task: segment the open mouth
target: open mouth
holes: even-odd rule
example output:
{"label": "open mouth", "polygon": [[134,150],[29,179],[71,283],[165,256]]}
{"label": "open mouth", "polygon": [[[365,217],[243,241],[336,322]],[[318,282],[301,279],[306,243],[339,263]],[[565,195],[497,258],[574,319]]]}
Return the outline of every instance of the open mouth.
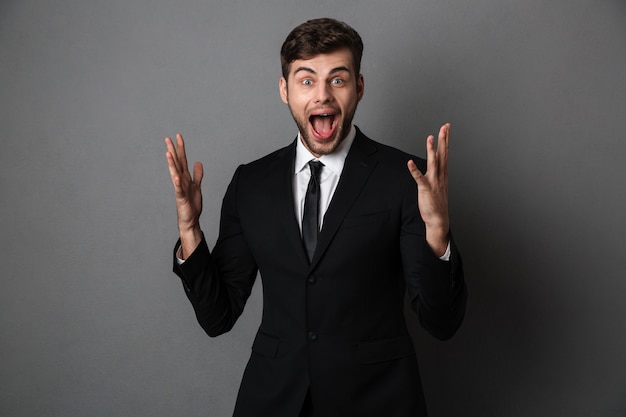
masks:
{"label": "open mouth", "polygon": [[330,138],[333,134],[336,126],[335,118],[336,120],[335,114],[327,113],[322,113],[310,116],[309,121],[312,127],[312,129],[316,138],[323,140]]}

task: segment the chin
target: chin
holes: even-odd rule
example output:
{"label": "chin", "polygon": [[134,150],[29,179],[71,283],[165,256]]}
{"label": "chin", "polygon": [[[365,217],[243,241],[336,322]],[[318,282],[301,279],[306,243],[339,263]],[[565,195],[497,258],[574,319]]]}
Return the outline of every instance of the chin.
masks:
{"label": "chin", "polygon": [[316,156],[328,155],[334,152],[347,135],[349,131],[349,126],[351,126],[351,120],[347,125],[347,130],[345,121],[337,121],[338,124],[335,128],[336,130],[330,138],[323,140],[318,140],[312,130],[313,128],[309,122],[309,120],[301,120],[292,113],[293,118],[302,136],[303,141],[307,149]]}
{"label": "chin", "polygon": [[323,141],[318,140],[309,132],[305,135],[303,135],[304,142],[306,146],[310,152],[317,156],[327,155],[333,153],[337,148],[344,138],[342,134],[341,130],[339,130],[330,138]]}

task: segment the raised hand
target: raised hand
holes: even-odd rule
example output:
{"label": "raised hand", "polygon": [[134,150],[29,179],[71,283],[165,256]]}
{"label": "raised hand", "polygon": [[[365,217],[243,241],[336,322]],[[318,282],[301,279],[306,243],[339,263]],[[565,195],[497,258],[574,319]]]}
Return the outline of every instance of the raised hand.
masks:
{"label": "raised hand", "polygon": [[437,256],[445,254],[449,237],[448,190],[448,143],[451,124],[447,123],[440,128],[437,147],[434,144],[434,136],[430,135],[427,139],[427,168],[426,173],[422,173],[411,159],[407,164],[408,168],[418,186],[418,205],[421,215],[426,227],[426,240]]}
{"label": "raised hand", "polygon": [[203,167],[201,163],[195,162],[193,169],[193,178],[189,172],[185,150],[184,141],[181,135],[176,134],[176,147],[171,138],[167,137],[165,141],[167,148],[166,157],[172,182],[174,187],[178,220],[178,226],[181,239],[182,253],[183,259],[186,259],[195,249],[201,241],[202,235],[199,223],[199,218],[202,211],[202,202],[201,183],[203,176]]}

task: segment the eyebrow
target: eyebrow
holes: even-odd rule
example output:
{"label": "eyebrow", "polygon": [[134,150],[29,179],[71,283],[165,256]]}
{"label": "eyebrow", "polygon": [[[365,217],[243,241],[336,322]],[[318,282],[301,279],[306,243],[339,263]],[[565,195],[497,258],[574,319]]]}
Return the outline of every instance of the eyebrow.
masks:
{"label": "eyebrow", "polygon": [[[300,66],[294,71],[294,75],[298,74],[297,73],[302,71],[310,73],[316,75],[316,71],[309,67],[304,66]],[[339,72],[350,72],[349,68],[344,66],[340,66],[335,68],[333,68],[329,73],[330,75],[335,74]]]}

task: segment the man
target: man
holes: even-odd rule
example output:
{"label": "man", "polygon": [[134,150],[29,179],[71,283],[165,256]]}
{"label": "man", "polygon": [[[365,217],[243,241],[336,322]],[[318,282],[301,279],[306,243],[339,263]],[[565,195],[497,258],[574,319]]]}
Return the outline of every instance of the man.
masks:
{"label": "man", "polygon": [[403,305],[405,289],[423,327],[440,340],[448,339],[456,332],[464,316],[466,295],[460,256],[450,236],[447,197],[447,158],[450,124],[441,127],[436,149],[432,135],[427,138],[427,162],[371,140],[351,123],[364,89],[364,77],[359,73],[363,44],[356,30],[333,19],[316,19],[296,27],[281,48],[282,75],[279,86],[282,100],[287,104],[298,127],[298,137],[291,145],[237,169],[223,201],[218,242],[210,252],[200,227],[202,164],[195,163],[191,177],[187,165],[183,138],[178,134],[176,144],[166,137],[168,165],[175,191],[180,239],[175,249],[174,272],[179,276],[200,324],[211,337],[229,331],[243,310],[258,271],[263,281],[263,316],[241,384],[234,415],[271,417],[320,416],[424,416],[426,411],[414,348],[405,324]]}

